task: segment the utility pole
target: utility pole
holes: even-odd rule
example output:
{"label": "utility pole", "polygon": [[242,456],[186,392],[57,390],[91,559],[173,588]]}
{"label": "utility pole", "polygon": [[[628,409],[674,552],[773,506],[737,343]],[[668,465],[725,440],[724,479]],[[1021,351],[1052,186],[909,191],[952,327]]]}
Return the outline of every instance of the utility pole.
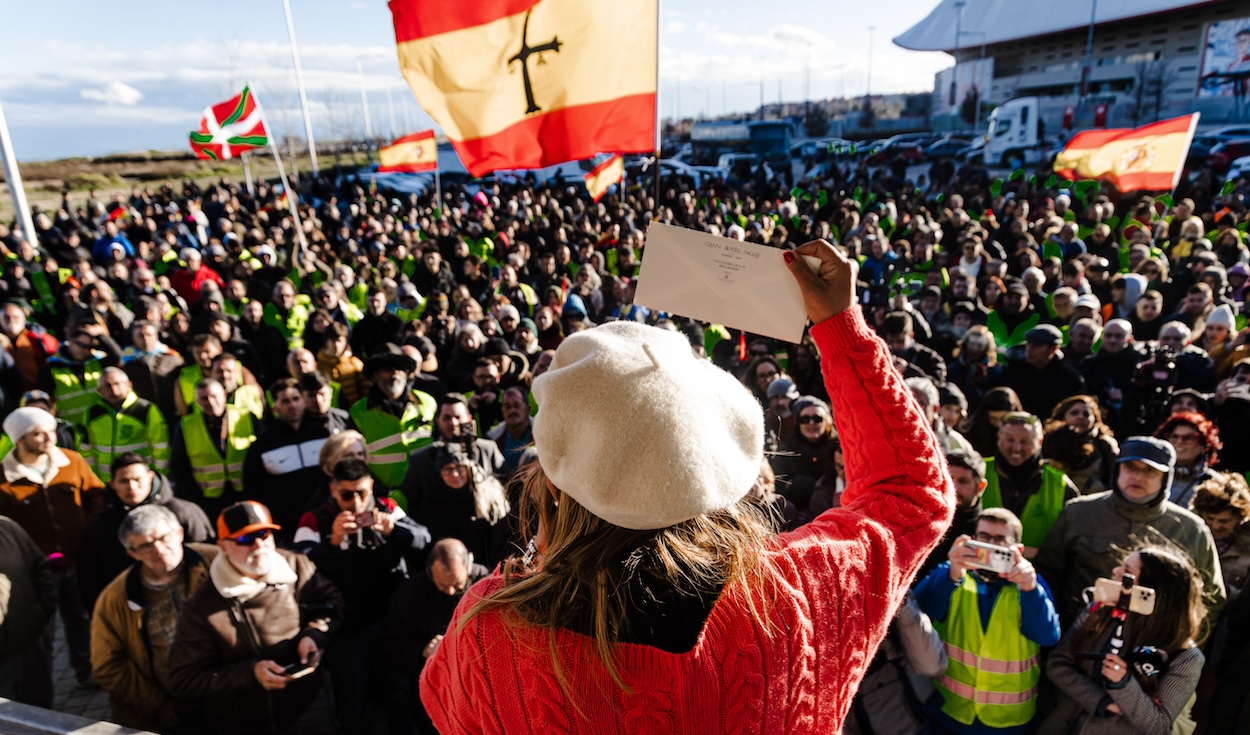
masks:
{"label": "utility pole", "polygon": [[1094,33],[1096,21],[1098,0],[1091,0],[1091,12],[1087,35],[1085,58],[1081,76],[1080,87],[1079,91],[1081,100],[1083,103],[1089,95],[1091,85],[1090,80],[1092,73],[1092,53]]}
{"label": "utility pole", "polygon": [[366,141],[372,142],[373,136],[370,114],[363,72],[363,61],[358,57],[356,61],[357,67],[360,90]]}
{"label": "utility pole", "polygon": [[764,111],[765,100],[764,99],[764,58],[761,54],[760,61],[760,73],[759,88],[760,94],[759,119],[763,120],[765,116]]}
{"label": "utility pole", "polygon": [[868,49],[867,72],[865,98],[870,98],[871,94],[872,66],[873,48],[873,36],[876,26],[868,26]]}
{"label": "utility pole", "polygon": [[962,11],[966,4],[966,0],[956,0],[953,5],[956,10],[955,39],[954,48],[954,67],[952,73],[952,78],[950,92],[948,100],[951,106],[957,109],[959,104],[958,95],[958,77]]}

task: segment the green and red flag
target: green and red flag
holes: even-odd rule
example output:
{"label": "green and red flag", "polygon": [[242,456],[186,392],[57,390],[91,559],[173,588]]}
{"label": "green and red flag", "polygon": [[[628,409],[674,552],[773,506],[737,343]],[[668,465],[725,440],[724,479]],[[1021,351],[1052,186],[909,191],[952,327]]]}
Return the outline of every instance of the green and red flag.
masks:
{"label": "green and red flag", "polygon": [[269,139],[262,112],[249,88],[245,87],[242,92],[234,97],[205,109],[199,129],[190,133],[190,145],[196,156],[201,159],[222,160],[229,159],[249,150],[268,145]]}

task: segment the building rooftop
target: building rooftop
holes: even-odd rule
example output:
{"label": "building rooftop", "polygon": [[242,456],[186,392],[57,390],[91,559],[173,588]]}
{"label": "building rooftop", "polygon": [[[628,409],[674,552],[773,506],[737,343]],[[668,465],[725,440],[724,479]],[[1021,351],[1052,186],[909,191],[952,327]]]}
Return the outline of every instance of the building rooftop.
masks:
{"label": "building rooftop", "polygon": [[1020,0],[962,0],[962,17],[958,20],[962,43],[957,43],[955,39],[959,0],[942,0],[928,16],[892,40],[896,45],[907,50],[952,52],[956,48],[993,44],[1089,27],[1092,3],[1097,2],[1097,23],[1101,24],[1207,4],[1222,0],[1065,0],[1048,3],[1024,2]]}

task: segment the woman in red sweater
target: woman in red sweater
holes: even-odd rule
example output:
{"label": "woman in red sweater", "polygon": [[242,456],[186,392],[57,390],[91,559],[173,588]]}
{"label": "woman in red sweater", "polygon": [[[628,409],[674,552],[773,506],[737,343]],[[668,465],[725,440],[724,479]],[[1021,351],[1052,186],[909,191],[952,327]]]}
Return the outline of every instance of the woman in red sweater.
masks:
{"label": "woman in red sweater", "polygon": [[[421,679],[421,697],[440,733],[777,733],[838,732],[860,680],[920,564],[949,525],[954,497],[938,447],[881,341],[866,325],[854,298],[855,264],[822,240],[783,254],[803,294],[845,454],[848,485],[841,504],[794,532],[770,537],[766,515],[747,497],[761,464],[763,433],[760,407],[732,377],[692,357],[685,339],[638,324],[612,323],[575,335],[562,344],[548,372],[533,384],[540,410],[533,423],[538,465],[527,478],[522,511],[537,530],[533,554],[511,560],[467,592],[445,636],[430,656]],[[795,253],[821,259],[816,274]],[[613,395],[611,413],[592,397]]]}

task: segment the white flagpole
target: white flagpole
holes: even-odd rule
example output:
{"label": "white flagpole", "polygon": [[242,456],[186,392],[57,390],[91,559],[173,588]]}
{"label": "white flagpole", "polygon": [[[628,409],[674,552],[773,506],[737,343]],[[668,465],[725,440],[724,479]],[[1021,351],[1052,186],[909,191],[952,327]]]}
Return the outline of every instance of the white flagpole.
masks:
{"label": "white flagpole", "polygon": [[293,23],[289,0],[283,0],[285,14],[288,31],[297,87],[302,110],[306,136],[309,149],[311,174],[315,177],[319,175],[319,170],[313,132],[300,60]]}
{"label": "white flagpole", "polygon": [[291,186],[286,174],[281,155],[277,147],[274,137],[270,134],[267,118],[256,94],[252,91],[252,97],[255,105],[265,123],[266,133],[270,150],[274,158],[292,216],[297,236],[297,249],[292,252],[295,267],[299,268],[297,258],[299,249],[306,249],[307,245],[298,210],[297,196]]}
{"label": "white flagpole", "polygon": [[255,191],[252,173],[250,165],[250,156],[248,152],[245,152],[241,154],[245,178],[245,184],[247,192],[251,196],[255,196]]}
{"label": "white flagpole", "polygon": [[653,170],[655,179],[655,207],[652,215],[658,217],[661,204],[661,176],[660,163],[662,148],[662,136],[660,96],[661,18],[661,8],[662,0],[656,0],[656,13],[655,104],[655,157]]}
{"label": "white flagpole", "polygon": [[0,106],[0,159],[3,159],[4,172],[14,206],[16,219],[24,234],[25,239],[33,246],[38,246],[38,239],[34,227],[19,170],[2,106]]}

